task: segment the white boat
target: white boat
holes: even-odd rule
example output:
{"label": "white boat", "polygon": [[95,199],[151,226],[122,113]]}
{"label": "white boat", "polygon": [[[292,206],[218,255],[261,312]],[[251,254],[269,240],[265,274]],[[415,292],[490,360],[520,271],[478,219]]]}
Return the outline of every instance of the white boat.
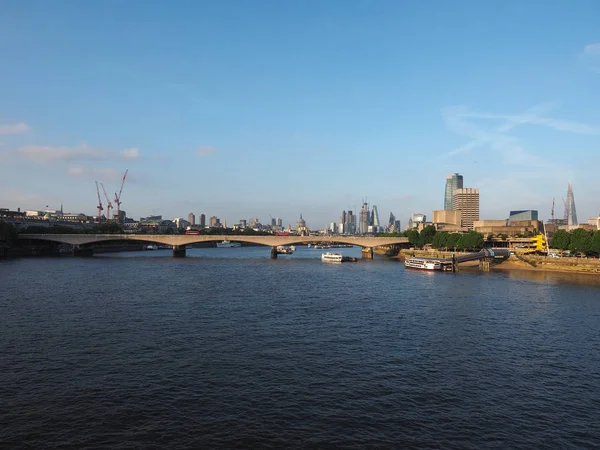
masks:
{"label": "white boat", "polygon": [[405,267],[410,268],[423,270],[438,271],[447,270],[445,265],[444,265],[438,260],[432,260],[424,258],[416,258],[407,258],[405,261]]}
{"label": "white boat", "polygon": [[295,246],[278,246],[277,249],[277,253],[282,254],[290,254],[294,253],[295,249]]}
{"label": "white boat", "polygon": [[238,242],[232,242],[228,240],[224,240],[221,242],[217,242],[216,246],[219,248],[226,248],[239,247],[242,245]]}
{"label": "white boat", "polygon": [[147,245],[145,249],[148,250],[157,250],[158,248],[158,246],[150,244],[148,245]]}
{"label": "white boat", "polygon": [[327,252],[324,253],[323,252],[321,258],[323,262],[337,262],[341,263],[343,261],[343,257],[341,253]]}

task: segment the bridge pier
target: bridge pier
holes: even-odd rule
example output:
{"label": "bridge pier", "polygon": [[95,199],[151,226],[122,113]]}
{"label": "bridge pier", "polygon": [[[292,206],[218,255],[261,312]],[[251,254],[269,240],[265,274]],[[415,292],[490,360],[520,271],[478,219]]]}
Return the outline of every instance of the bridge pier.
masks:
{"label": "bridge pier", "polygon": [[271,247],[271,259],[277,259],[278,252],[277,251],[277,247]]}
{"label": "bridge pier", "polygon": [[479,261],[479,269],[482,271],[486,271],[486,272],[490,270],[490,259],[486,258]]}
{"label": "bridge pier", "polygon": [[173,257],[185,257],[186,255],[186,247],[184,246],[173,246]]}
{"label": "bridge pier", "polygon": [[91,248],[81,248],[81,247],[77,245],[73,247],[73,256],[80,256],[82,257],[93,256],[93,249]]}
{"label": "bridge pier", "polygon": [[371,247],[365,247],[361,249],[362,253],[362,259],[373,259],[373,248]]}

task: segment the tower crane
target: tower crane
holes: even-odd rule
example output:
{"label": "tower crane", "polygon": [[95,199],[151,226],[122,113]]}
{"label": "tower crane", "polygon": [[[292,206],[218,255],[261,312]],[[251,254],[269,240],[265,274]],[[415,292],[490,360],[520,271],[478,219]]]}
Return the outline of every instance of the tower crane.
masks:
{"label": "tower crane", "polygon": [[103,207],[100,195],[99,190],[98,182],[96,180],[96,187],[98,199],[97,211],[97,220],[100,224],[102,215]]}
{"label": "tower crane", "polygon": [[115,202],[117,206],[117,219],[120,224],[121,222],[121,214],[120,216],[121,210],[121,196],[123,187],[128,173],[128,169],[127,168],[123,177],[119,193],[115,193]]}
{"label": "tower crane", "polygon": [[102,189],[104,194],[107,201],[107,212],[106,216],[109,221],[111,220],[110,215],[111,211],[113,207],[112,203],[111,203],[110,199],[106,193],[103,183],[100,183],[100,185]]}

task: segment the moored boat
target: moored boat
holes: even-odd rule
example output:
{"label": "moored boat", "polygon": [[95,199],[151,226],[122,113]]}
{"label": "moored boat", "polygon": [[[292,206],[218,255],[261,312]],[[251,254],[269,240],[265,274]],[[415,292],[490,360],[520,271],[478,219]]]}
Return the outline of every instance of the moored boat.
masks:
{"label": "moored boat", "polygon": [[451,265],[446,264],[438,260],[429,259],[425,258],[412,257],[405,260],[405,267],[407,268],[423,270],[434,271],[442,271],[451,270]]}

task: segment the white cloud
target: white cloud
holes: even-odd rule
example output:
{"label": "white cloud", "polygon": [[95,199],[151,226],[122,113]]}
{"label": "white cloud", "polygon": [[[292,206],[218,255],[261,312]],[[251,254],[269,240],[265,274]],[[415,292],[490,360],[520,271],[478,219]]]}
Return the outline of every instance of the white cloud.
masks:
{"label": "white cloud", "polygon": [[600,56],[600,43],[594,43],[586,46],[583,51],[584,55]]}
{"label": "white cloud", "polygon": [[31,161],[41,164],[57,161],[106,161],[129,160],[139,158],[139,150],[136,148],[127,149],[119,153],[109,150],[92,148],[85,144],[72,147],[58,147],[33,145],[21,147],[17,149],[16,153],[22,157]]}
{"label": "white cloud", "polygon": [[215,152],[215,148],[208,146],[202,146],[195,150],[195,154],[200,157],[204,157],[209,155]]}
{"label": "white cloud", "polygon": [[0,124],[0,135],[20,134],[26,132],[31,129],[28,125],[23,122],[17,122],[19,123],[5,124]]}
{"label": "white cloud", "polygon": [[132,148],[124,150],[121,153],[125,159],[130,159],[128,160],[136,159],[138,158],[140,153],[138,148]]}

